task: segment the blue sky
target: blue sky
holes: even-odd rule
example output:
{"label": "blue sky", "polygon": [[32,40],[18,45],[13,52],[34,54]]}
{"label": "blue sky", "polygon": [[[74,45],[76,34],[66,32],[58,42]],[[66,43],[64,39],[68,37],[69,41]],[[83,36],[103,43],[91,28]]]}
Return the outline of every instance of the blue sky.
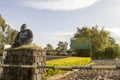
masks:
{"label": "blue sky", "polygon": [[0,0],[0,13],[5,19],[7,23],[11,25],[12,28],[19,30],[20,26],[24,23],[26,23],[29,29],[30,28],[33,32],[34,36],[34,40],[33,43],[35,43],[43,47],[44,47],[49,43],[53,45],[55,48],[57,45],[58,41],[67,41],[69,44],[70,40],[70,39],[76,31],[76,28],[79,27],[87,26],[91,27],[96,25],[96,23],[99,27],[103,27],[104,26],[106,30],[110,31],[112,36],[116,39],[117,43],[119,43],[120,45],[120,0]]}

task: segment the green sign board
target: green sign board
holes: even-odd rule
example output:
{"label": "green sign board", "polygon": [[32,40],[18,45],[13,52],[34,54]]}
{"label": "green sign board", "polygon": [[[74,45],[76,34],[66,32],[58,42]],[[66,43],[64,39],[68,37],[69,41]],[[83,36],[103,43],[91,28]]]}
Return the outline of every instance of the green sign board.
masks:
{"label": "green sign board", "polygon": [[71,44],[70,45],[71,49],[90,49],[91,46],[90,41],[90,37],[80,37],[78,38],[71,38]]}

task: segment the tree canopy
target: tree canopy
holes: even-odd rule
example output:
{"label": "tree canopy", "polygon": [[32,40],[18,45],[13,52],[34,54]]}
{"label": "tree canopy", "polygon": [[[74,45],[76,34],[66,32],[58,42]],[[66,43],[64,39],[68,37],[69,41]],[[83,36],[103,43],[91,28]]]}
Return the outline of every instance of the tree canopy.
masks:
{"label": "tree canopy", "polygon": [[58,47],[57,46],[56,50],[62,52],[66,52],[67,51],[67,47],[68,43],[67,42],[59,41],[57,45]]}
{"label": "tree canopy", "polygon": [[11,28],[10,25],[9,26],[0,14],[0,44],[13,44],[15,38],[18,32],[18,31]]}
{"label": "tree canopy", "polygon": [[52,45],[48,43],[45,48],[47,50],[54,50]]}
{"label": "tree canopy", "polygon": [[[92,50],[91,48],[92,52],[92,56],[94,56],[99,53],[101,53],[105,51],[105,49],[108,50],[109,49],[106,49],[109,45],[110,48],[110,46],[117,45],[114,38],[111,36],[110,37],[110,32],[104,29],[104,27],[100,28],[99,29],[97,25],[95,26],[94,26],[91,28],[86,26],[81,28],[77,28],[77,32],[74,34],[74,38],[84,37],[87,36],[91,37],[91,46]],[[91,53],[86,50],[75,50],[77,54],[83,53],[83,56],[87,51],[87,53]],[[109,51],[106,51],[106,53],[107,52]],[[103,55],[104,57],[104,54]]]}
{"label": "tree canopy", "polygon": [[85,27],[81,28],[77,28],[77,31],[74,36],[76,38],[84,36],[90,36],[91,37],[92,49],[92,53],[94,53],[98,50],[106,48],[108,44],[109,38],[109,32],[105,30],[104,31],[104,26],[102,29],[98,29],[98,26],[94,26],[91,28]]}

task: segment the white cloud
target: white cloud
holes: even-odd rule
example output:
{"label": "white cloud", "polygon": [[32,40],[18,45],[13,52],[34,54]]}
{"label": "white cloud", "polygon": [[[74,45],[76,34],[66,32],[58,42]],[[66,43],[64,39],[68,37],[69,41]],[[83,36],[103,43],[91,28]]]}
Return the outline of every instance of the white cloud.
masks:
{"label": "white cloud", "polygon": [[64,33],[58,32],[53,33],[49,34],[51,39],[53,40],[60,41],[69,41],[72,36],[73,38],[74,32],[68,32]]}
{"label": "white cloud", "polygon": [[116,36],[120,35],[120,28],[118,27],[115,27],[111,28],[106,28],[106,30],[110,31],[111,35],[118,35]]}
{"label": "white cloud", "polygon": [[55,10],[60,10],[67,11],[80,9],[88,7],[94,4],[99,1],[101,0],[23,0],[23,5],[31,8],[40,9]]}
{"label": "white cloud", "polygon": [[115,37],[115,39],[118,45],[119,43],[120,45],[120,27],[114,27],[112,28],[106,28],[106,30],[110,31],[111,34],[110,34],[114,39]]}
{"label": "white cloud", "polygon": [[[56,32],[52,33],[50,32],[45,34],[47,35],[45,36],[50,36],[46,38],[48,42],[45,44],[49,43],[53,43],[51,44],[55,47],[53,48],[56,48],[59,41],[64,41],[65,43],[65,41],[69,44],[70,44],[70,38],[72,38],[73,37],[75,32]],[[68,49],[69,47],[69,46],[68,44]]]}
{"label": "white cloud", "polygon": [[117,13],[119,16],[120,12],[120,5],[116,5],[114,8],[114,11],[116,11],[112,13]]}

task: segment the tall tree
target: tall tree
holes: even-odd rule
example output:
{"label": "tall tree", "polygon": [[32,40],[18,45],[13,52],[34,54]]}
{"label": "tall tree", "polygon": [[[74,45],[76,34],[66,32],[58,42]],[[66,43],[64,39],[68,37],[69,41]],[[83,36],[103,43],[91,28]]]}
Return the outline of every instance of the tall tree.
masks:
{"label": "tall tree", "polygon": [[18,32],[18,31],[11,28],[6,22],[0,14],[0,44],[13,44],[15,38]]}
{"label": "tall tree", "polygon": [[92,27],[91,32],[92,48],[94,54],[96,52],[99,50],[103,50],[104,49],[108,46],[109,40],[109,32],[105,30],[104,31],[104,26],[102,29],[98,29],[98,26],[94,26],[96,27]]}
{"label": "tall tree", "polygon": [[[91,28],[87,27],[77,28],[77,31],[74,35],[75,39],[76,38],[84,36],[90,36],[91,38],[92,48],[92,52],[93,54],[100,50],[101,50],[105,49],[108,45],[109,41],[109,32],[105,30],[104,31],[104,26],[102,29],[98,29],[98,28],[97,24],[96,26],[94,26]],[[79,54],[79,51],[78,52]]]}
{"label": "tall tree", "polygon": [[52,45],[48,43],[44,49],[46,50],[46,54],[48,55],[52,55],[54,53],[54,49]]}
{"label": "tall tree", "polygon": [[54,50],[52,45],[48,43],[45,48],[47,50]]}
{"label": "tall tree", "polygon": [[2,27],[3,32],[7,26],[6,22],[1,15],[0,13],[0,27]]}
{"label": "tall tree", "polygon": [[110,36],[109,39],[109,46],[116,46],[114,45],[118,46],[118,45],[113,37]]}
{"label": "tall tree", "polygon": [[67,51],[67,47],[68,43],[67,42],[59,41],[57,45],[58,47],[55,49],[59,52],[66,52]]}

